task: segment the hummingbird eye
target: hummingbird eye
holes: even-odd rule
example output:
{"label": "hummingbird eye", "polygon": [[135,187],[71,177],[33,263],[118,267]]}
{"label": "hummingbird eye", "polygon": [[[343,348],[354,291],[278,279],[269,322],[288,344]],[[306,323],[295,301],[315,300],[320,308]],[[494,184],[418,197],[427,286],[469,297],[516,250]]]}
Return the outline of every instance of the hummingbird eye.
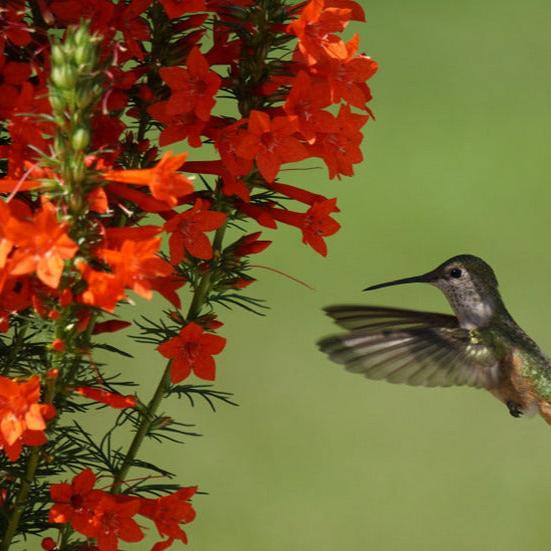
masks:
{"label": "hummingbird eye", "polygon": [[449,275],[453,278],[460,278],[462,275],[462,270],[458,268],[452,268],[454,269],[450,270]]}

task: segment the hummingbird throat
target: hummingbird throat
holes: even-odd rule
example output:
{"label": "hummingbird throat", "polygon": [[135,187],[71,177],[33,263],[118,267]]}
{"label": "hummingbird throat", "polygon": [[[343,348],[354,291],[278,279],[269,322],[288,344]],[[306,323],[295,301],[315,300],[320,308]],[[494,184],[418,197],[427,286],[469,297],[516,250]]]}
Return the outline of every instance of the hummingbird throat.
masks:
{"label": "hummingbird throat", "polygon": [[483,298],[474,288],[467,289],[449,288],[442,289],[448,300],[458,319],[460,326],[466,329],[474,329],[488,325],[494,316],[496,308],[493,297],[487,297]]}

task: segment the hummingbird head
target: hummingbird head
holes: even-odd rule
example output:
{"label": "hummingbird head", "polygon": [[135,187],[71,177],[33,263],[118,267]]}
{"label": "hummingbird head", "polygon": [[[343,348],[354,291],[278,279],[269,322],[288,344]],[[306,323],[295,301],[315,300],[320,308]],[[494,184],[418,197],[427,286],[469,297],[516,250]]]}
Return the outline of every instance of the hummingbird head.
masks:
{"label": "hummingbird head", "polygon": [[497,312],[502,312],[504,308],[498,289],[498,283],[494,272],[490,266],[480,258],[472,255],[463,254],[450,258],[433,270],[424,274],[392,281],[368,287],[364,290],[372,290],[384,287],[409,283],[428,283],[437,287],[443,292],[457,316],[461,326],[468,328],[480,327],[488,324]]}

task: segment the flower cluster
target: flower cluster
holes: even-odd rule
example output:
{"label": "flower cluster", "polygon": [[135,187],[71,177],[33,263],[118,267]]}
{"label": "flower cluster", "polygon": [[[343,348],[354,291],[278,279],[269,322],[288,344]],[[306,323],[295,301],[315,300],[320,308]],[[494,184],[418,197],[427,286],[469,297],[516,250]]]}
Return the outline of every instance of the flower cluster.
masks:
{"label": "flower cluster", "polygon": [[[217,380],[217,357],[226,347],[216,306],[239,307],[259,314],[262,302],[244,293],[254,282],[250,258],[270,246],[257,227],[270,231],[283,224],[299,229],[303,242],[321,255],[327,255],[326,239],[339,231],[337,199],[320,194],[311,181],[305,188],[279,179],[291,163],[323,163],[330,179],[353,175],[354,165],[362,161],[362,128],[372,116],[367,81],[377,70],[376,62],[360,52],[357,34],[346,40],[341,36],[350,23],[365,21],[363,10],[354,0],[264,0],[100,0],[85,3],[74,0],[12,0],[0,8],[0,216],[0,346],[3,350],[0,370],[0,468],[12,474],[1,480],[0,529],[3,550],[19,535],[42,533],[53,525],[60,527],[56,538],[43,538],[43,549],[118,549],[119,541],[139,542],[144,533],[135,516],[152,520],[163,540],[153,547],[157,551],[188,540],[180,525],[192,521],[195,514],[189,502],[197,488],[175,489],[172,484],[148,483],[148,476],[129,485],[128,473],[136,465],[166,477],[166,471],[138,457],[145,437],[163,441],[192,436],[183,423],[158,415],[163,398],[199,394],[210,404],[216,399],[231,403],[227,394],[198,383]],[[97,335],[133,327],[136,342],[153,345],[166,365],[152,398],[145,399],[110,366],[96,364],[93,349],[126,355],[124,351],[97,340]],[[63,422],[67,415],[106,406],[119,411],[113,426],[97,439],[84,426]],[[162,319],[122,320],[119,305],[159,296],[169,305]],[[113,443],[119,430],[135,432],[129,448],[121,452]],[[81,470],[70,484],[50,484],[50,478]],[[95,487],[99,477],[106,482],[103,490]],[[254,228],[249,233],[238,233],[249,224]]]}
{"label": "flower cluster", "polygon": [[189,500],[196,493],[197,487],[182,488],[172,493],[155,499],[117,495],[95,488],[97,478],[90,469],[85,469],[73,478],[71,483],[53,484],[50,489],[51,498],[54,503],[49,513],[49,521],[56,524],[68,524],[76,531],[97,541],[99,549],[110,551],[117,551],[119,539],[126,542],[135,542],[143,540],[144,534],[134,517],[140,515],[153,521],[161,537],[167,536],[167,540],[162,540],[153,547],[153,551],[160,551],[167,548],[177,539],[187,544],[187,537],[180,525],[191,522],[195,516],[195,512]]}

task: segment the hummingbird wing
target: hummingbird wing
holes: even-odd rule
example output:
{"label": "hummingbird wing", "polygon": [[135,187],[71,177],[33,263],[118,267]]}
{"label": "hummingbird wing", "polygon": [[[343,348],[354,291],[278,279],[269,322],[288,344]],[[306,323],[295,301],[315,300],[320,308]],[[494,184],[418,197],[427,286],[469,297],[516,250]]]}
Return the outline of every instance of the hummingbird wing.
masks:
{"label": "hummingbird wing", "polygon": [[464,385],[493,389],[500,381],[499,360],[479,336],[476,330],[468,330],[460,327],[457,318],[450,315],[380,307],[339,305],[326,308],[326,313],[349,332],[324,338],[318,343],[320,348],[331,360],[344,365],[348,371],[362,374],[369,379],[383,379],[389,382],[431,387],[438,386]]}

